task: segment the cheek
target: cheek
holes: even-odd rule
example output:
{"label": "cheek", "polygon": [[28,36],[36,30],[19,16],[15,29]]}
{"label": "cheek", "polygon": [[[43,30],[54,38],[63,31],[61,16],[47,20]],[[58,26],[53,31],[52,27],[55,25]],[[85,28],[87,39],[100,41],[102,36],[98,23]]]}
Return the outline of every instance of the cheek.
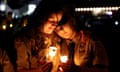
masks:
{"label": "cheek", "polygon": [[44,26],[44,29],[49,29],[50,26],[51,28],[51,25],[46,23]]}
{"label": "cheek", "polygon": [[44,30],[48,27],[45,23],[45,25],[43,27]]}
{"label": "cheek", "polygon": [[64,37],[64,34],[60,31],[57,32],[57,33],[60,37]]}

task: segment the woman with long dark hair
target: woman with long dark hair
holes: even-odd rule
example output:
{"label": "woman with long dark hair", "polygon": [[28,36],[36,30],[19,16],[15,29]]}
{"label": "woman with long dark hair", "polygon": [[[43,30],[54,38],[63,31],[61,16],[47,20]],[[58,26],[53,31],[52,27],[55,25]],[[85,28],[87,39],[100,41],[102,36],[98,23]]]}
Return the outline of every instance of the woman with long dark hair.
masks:
{"label": "woman with long dark hair", "polygon": [[49,1],[43,0],[37,7],[35,11],[30,17],[30,19],[28,23],[28,26],[25,27],[24,31],[22,31],[20,35],[18,33],[18,37],[16,36],[15,46],[17,51],[17,69],[19,72],[23,71],[27,72],[24,70],[27,69],[30,71],[41,72],[57,72],[58,67],[59,63],[59,55],[60,49],[57,43],[56,38],[57,38],[54,34],[54,30],[62,18],[64,12],[63,8],[61,4],[61,2],[57,1],[59,2],[52,0],[54,1]]}

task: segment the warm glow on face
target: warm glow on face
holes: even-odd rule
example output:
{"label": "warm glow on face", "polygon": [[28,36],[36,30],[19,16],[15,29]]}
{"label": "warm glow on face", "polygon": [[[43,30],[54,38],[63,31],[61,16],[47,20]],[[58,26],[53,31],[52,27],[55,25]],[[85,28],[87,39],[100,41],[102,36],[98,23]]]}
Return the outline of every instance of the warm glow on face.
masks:
{"label": "warm glow on face", "polygon": [[48,19],[45,23],[44,25],[43,32],[47,34],[51,34],[54,30],[58,24],[59,20],[60,21],[62,17],[62,13],[56,13],[58,14],[54,13],[48,18]]}
{"label": "warm glow on face", "polygon": [[70,27],[68,23],[67,23],[62,26],[58,26],[55,31],[60,37],[67,39],[71,39],[71,38],[73,35],[73,31],[71,27]]}
{"label": "warm glow on face", "polygon": [[60,56],[60,58],[61,62],[66,63],[68,59],[68,57],[66,56]]}

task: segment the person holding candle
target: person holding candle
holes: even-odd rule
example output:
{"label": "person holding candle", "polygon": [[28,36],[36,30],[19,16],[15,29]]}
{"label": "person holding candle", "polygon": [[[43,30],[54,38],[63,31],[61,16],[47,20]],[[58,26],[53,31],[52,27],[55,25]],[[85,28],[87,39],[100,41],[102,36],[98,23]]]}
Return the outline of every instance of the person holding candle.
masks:
{"label": "person holding candle", "polygon": [[71,15],[67,14],[66,13],[66,17],[65,15],[58,26],[57,26],[55,31],[57,34],[61,39],[60,46],[61,44],[61,55],[65,55],[68,56],[68,61],[65,63],[61,62],[60,66],[64,70],[60,72],[108,72],[109,63],[107,54],[105,49],[103,45],[100,40],[95,39],[91,36],[91,32],[86,30],[80,30],[76,27],[79,27],[76,25],[76,21],[75,17],[70,14]]}
{"label": "person holding candle", "polygon": [[25,31],[21,31],[21,33],[16,34],[16,38],[15,45],[17,52],[17,68],[18,72],[51,72],[57,72],[58,67],[59,63],[60,52],[60,48],[57,43],[57,38],[54,34],[54,30],[62,18],[64,12],[63,7],[62,5],[61,7],[61,2],[57,2],[56,0],[55,1],[43,0],[37,7],[33,14],[30,16],[30,20],[28,21],[28,25],[23,30]]}

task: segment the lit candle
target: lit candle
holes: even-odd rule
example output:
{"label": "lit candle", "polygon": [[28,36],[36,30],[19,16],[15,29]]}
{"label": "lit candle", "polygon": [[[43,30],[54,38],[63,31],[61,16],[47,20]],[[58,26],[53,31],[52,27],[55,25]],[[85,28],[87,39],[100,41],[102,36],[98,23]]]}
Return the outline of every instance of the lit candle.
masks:
{"label": "lit candle", "polygon": [[68,60],[68,56],[60,56],[60,58],[61,62],[66,63]]}
{"label": "lit candle", "polygon": [[47,57],[48,61],[52,61],[54,56],[56,55],[57,49],[56,47],[52,46],[50,46],[48,50],[48,52]]}
{"label": "lit candle", "polygon": [[67,63],[68,59],[68,56],[60,56],[60,59],[61,63],[59,67],[59,71],[57,72],[64,72],[63,67],[62,68],[63,64]]}

